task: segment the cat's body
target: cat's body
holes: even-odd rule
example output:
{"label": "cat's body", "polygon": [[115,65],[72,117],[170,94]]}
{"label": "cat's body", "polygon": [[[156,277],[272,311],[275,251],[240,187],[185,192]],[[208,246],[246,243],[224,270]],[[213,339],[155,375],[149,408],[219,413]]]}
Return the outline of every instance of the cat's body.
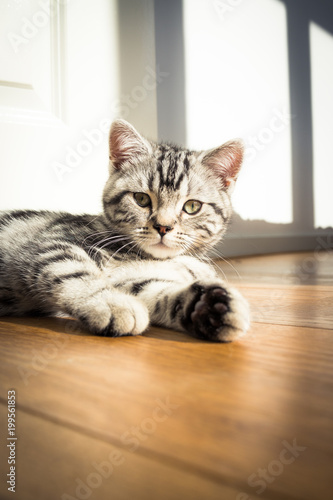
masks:
{"label": "cat's body", "polygon": [[228,189],[238,173],[242,157],[241,145],[235,141],[213,151],[197,153],[167,145],[159,145],[146,141],[126,122],[118,121],[113,124],[110,135],[110,176],[103,194],[104,213],[97,216],[27,211],[0,212],[0,315],[54,314],[62,312],[78,319],[93,333],[114,336],[143,333],[150,323],[188,332],[196,337],[219,341],[232,340],[244,334],[249,326],[248,304],[237,291],[228,287],[217,275],[203,255],[217,242],[225,231],[231,212]]}

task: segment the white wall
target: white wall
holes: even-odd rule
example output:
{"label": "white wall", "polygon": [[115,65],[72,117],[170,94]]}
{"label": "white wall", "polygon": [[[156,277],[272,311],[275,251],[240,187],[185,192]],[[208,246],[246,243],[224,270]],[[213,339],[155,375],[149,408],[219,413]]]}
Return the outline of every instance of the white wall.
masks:
{"label": "white wall", "polygon": [[[12,208],[61,209],[75,212],[100,210],[101,190],[107,176],[108,155],[107,146],[107,130],[109,125],[101,127],[101,121],[106,119],[110,122],[113,118],[112,102],[117,98],[117,21],[116,2],[105,0],[90,1],[84,0],[41,2],[35,0],[16,4],[8,2],[0,4],[6,22],[1,25],[2,50],[6,63],[1,65],[0,80],[10,83],[0,85],[0,132],[2,138],[0,180],[0,209]],[[98,136],[88,139],[86,133],[99,128]],[[23,43],[13,44],[19,38]],[[13,94],[13,98],[9,99],[7,93]]]}
{"label": "white wall", "polygon": [[333,150],[331,146],[333,134],[333,35],[313,22],[310,23],[310,31],[312,75],[312,106],[313,128],[314,166],[314,189],[315,211],[315,226],[324,228],[333,225],[333,198],[332,194],[333,178]]}
{"label": "white wall", "polygon": [[[245,159],[233,197],[235,215],[225,240],[219,249],[229,255],[316,248],[318,237],[332,235],[333,217],[333,199],[331,192],[333,177],[333,158],[330,144],[333,133],[332,125],[333,99],[332,87],[333,49],[333,9],[326,0],[297,2],[290,0],[184,0],[185,79],[186,125],[187,145],[192,148],[211,148],[235,137],[242,137],[246,145]],[[331,31],[325,30],[313,21],[319,19],[327,24]]]}
{"label": "white wall", "polygon": [[196,149],[213,147],[240,135],[247,144],[247,156],[234,194],[235,218],[221,249],[225,254],[255,253],[316,248],[318,237],[328,238],[332,233],[333,215],[331,190],[333,160],[331,147],[333,102],[332,86],[333,48],[333,8],[328,0],[208,0],[138,0],[22,0],[22,2],[0,2],[1,33],[0,56],[5,63],[0,66],[0,209],[25,208],[67,210],[73,212],[99,212],[102,189],[107,176],[109,123],[117,116],[124,117],[149,137],[175,141]]}
{"label": "white wall", "polygon": [[[56,0],[46,1],[32,0],[28,2],[0,2],[1,38],[0,55],[5,63],[0,66],[0,129],[1,139],[0,162],[0,209],[24,208],[65,210],[73,212],[99,212],[101,208],[101,193],[107,177],[108,157],[108,132],[112,120],[120,116],[140,125],[145,133],[153,137],[157,136],[155,60],[152,1],[138,2],[130,25],[125,26],[132,33],[132,56],[131,73],[127,72],[125,84],[119,61],[119,40],[123,40],[122,51],[125,44],[124,27],[119,24],[120,13],[117,0]],[[124,9],[124,0],[120,5]]]}
{"label": "white wall", "polygon": [[244,220],[260,219],[274,223],[290,223],[292,219],[290,115],[286,11],[283,4],[275,0],[251,0],[236,3],[237,7],[226,9],[227,2],[208,2],[204,0],[184,0],[186,82],[187,138],[189,148],[211,148],[235,137],[244,138],[247,147],[244,165],[234,195],[234,208]]}

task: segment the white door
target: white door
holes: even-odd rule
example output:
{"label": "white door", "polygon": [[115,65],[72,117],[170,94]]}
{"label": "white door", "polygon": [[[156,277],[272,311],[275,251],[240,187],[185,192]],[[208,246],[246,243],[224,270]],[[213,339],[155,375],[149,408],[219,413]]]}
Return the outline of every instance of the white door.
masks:
{"label": "white door", "polygon": [[96,212],[100,207],[101,190],[107,176],[108,154],[107,140],[109,125],[114,117],[114,105],[117,101],[117,51],[116,2],[107,0],[10,0],[0,3],[1,58],[0,75],[0,209],[25,208]]}

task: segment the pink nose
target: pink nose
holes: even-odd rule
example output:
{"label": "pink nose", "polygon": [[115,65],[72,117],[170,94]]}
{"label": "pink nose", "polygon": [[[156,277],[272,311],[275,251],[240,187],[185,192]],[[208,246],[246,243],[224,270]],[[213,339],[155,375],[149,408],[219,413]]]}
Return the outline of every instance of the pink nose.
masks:
{"label": "pink nose", "polygon": [[161,236],[163,236],[168,232],[170,232],[173,228],[171,226],[167,226],[161,225],[157,223],[155,223],[153,227],[154,227]]}

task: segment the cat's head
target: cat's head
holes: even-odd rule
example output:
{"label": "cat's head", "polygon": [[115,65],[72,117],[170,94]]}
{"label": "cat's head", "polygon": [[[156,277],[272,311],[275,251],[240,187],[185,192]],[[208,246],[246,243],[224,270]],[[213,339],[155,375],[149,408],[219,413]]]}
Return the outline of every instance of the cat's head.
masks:
{"label": "cat's head", "polygon": [[243,155],[243,143],[237,140],[228,142],[213,150],[196,152],[168,144],[157,144],[142,137],[130,124],[123,120],[117,120],[112,125],[109,138],[110,152],[110,176],[104,190],[103,198],[104,212],[112,228],[130,239],[136,249],[155,258],[164,259],[183,254],[194,255],[208,251],[221,237],[226,230],[231,214],[230,194],[242,163]]}

